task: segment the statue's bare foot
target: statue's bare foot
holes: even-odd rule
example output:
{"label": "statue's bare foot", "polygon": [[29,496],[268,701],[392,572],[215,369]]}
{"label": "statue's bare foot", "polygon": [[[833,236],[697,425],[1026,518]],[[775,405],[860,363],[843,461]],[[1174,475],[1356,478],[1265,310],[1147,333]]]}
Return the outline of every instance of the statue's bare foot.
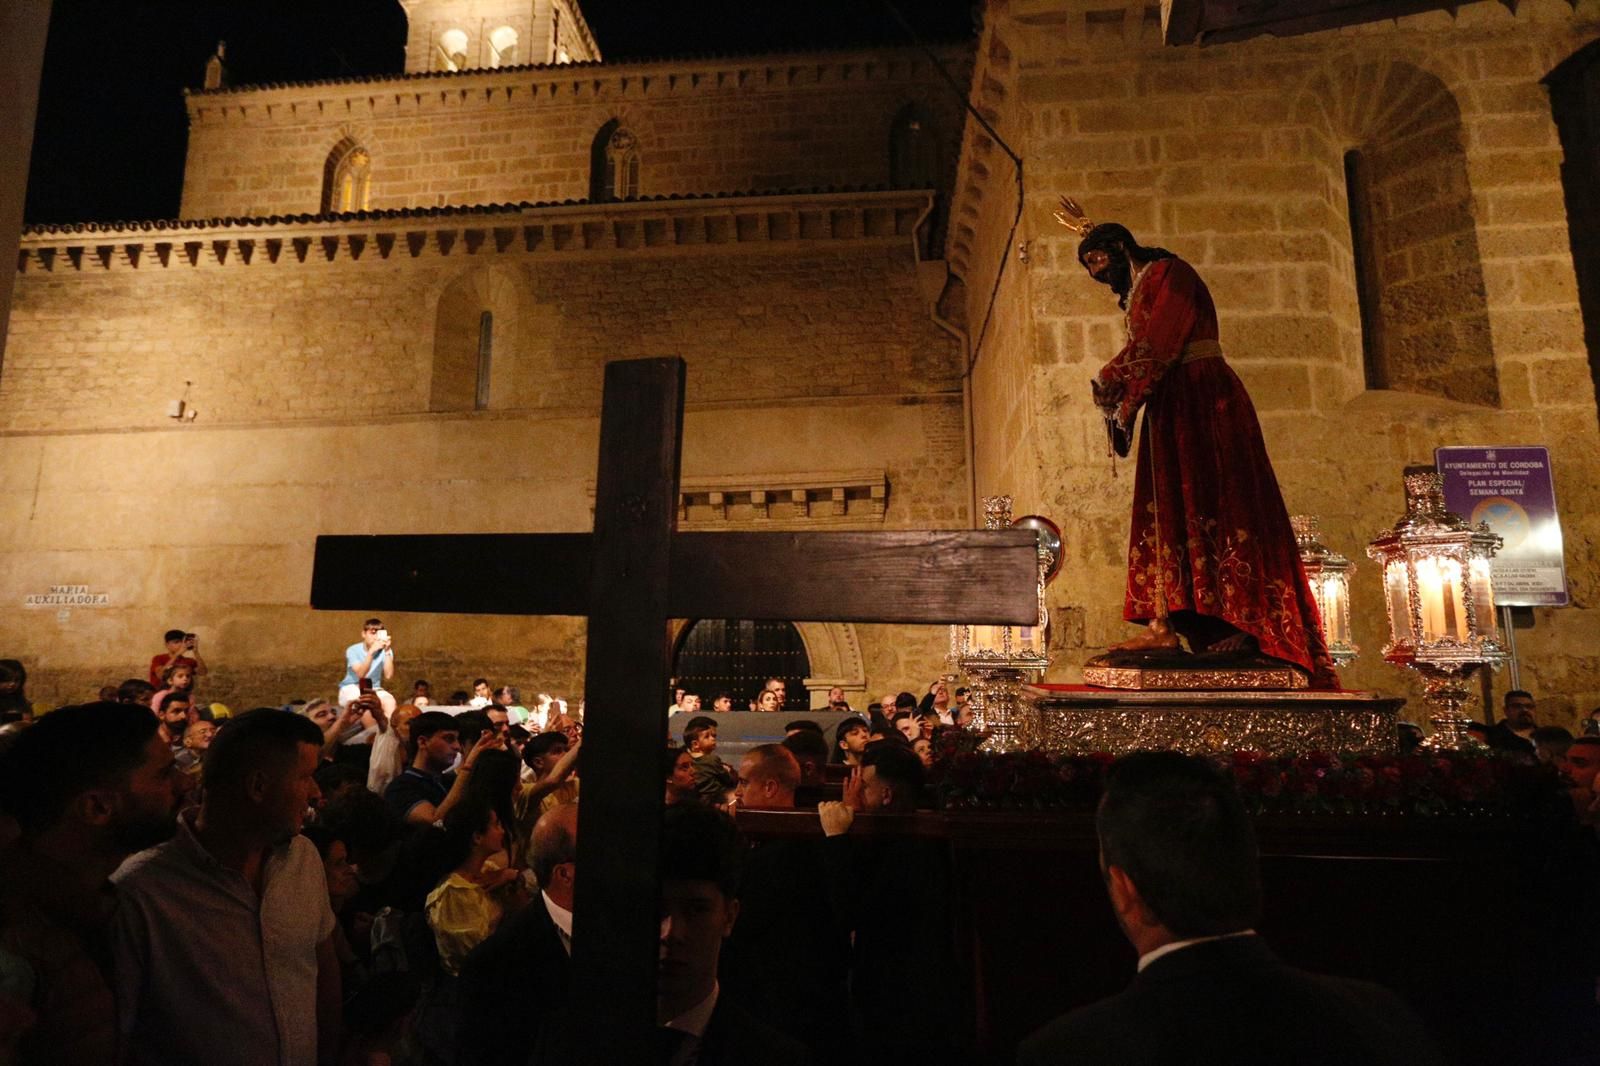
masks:
{"label": "statue's bare foot", "polygon": [[1224,638],[1206,647],[1206,652],[1214,652],[1248,654],[1257,654],[1260,650],[1259,644],[1255,637],[1243,632],[1237,632],[1232,635]]}
{"label": "statue's bare foot", "polygon": [[1154,619],[1148,625],[1145,631],[1137,636],[1112,646],[1109,651],[1116,652],[1162,650],[1177,649],[1181,647],[1180,640],[1163,619]]}

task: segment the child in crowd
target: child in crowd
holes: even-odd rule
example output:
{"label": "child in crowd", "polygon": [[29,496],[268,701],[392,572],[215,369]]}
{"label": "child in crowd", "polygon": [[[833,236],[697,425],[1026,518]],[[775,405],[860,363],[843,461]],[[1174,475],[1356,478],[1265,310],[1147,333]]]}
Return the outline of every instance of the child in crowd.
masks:
{"label": "child in crowd", "polygon": [[715,753],[717,742],[717,725],[714,719],[702,715],[690,719],[683,733],[684,745],[693,759],[697,793],[708,803],[719,805],[727,803],[727,794],[733,790],[736,782],[734,773]]}

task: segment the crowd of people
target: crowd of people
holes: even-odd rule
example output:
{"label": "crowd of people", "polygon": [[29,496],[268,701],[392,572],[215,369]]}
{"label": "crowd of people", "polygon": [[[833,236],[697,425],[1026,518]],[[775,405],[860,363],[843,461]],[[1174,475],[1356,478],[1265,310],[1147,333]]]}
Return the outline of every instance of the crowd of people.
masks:
{"label": "crowd of people", "polygon": [[[148,676],[105,689],[97,701],[19,717],[26,677],[19,663],[0,661],[0,710],[18,722],[0,741],[0,1064],[510,1064],[570,1062],[576,1034],[566,1026],[581,797],[582,718],[554,700],[524,709],[515,690],[478,679],[439,708],[421,682],[404,702],[386,698],[394,653],[379,619],[346,652],[347,673],[336,698],[232,713],[193,694],[207,668],[193,633],[171,631]],[[664,813],[658,1013],[661,1063],[949,1063],[969,1061],[957,1012],[886,999],[883,990],[960,988],[947,852],[919,834],[860,830],[861,823],[915,813],[943,733],[972,728],[966,693],[939,680],[922,696],[891,692],[857,716],[835,689],[828,705],[846,713],[830,731],[802,713],[785,723],[785,736],[724,761],[717,752],[718,716],[689,691],[675,692],[661,766]],[[1117,919],[1140,955],[1140,977],[1123,997],[1064,1018],[1023,1045],[1024,1063],[1166,1061],[1127,1051],[1127,1032],[1179,1032],[1193,996],[1224,1020],[1236,1004],[1294,999],[1302,1030],[1262,1035],[1286,1061],[1436,1062],[1438,1053],[1408,1008],[1379,988],[1306,975],[1277,960],[1253,932],[1261,904],[1252,831],[1229,778],[1206,761],[1165,753],[1125,757],[1112,771],[1098,818],[1103,869]],[[1488,739],[1514,758],[1550,759],[1569,777],[1578,814],[1594,824],[1600,736],[1560,737],[1539,727],[1531,695],[1513,691]],[[747,842],[736,827],[740,811],[813,809],[819,833]],[[784,712],[787,686],[771,678],[751,703]]]}

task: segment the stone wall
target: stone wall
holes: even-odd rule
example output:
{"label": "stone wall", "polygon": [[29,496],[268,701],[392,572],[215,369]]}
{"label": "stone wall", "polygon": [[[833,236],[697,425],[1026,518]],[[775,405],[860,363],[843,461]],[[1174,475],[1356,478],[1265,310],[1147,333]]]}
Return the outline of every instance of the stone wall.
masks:
{"label": "stone wall", "polygon": [[[1364,543],[1404,510],[1399,470],[1453,444],[1545,444],[1551,447],[1565,532],[1573,607],[1536,611],[1536,627],[1518,633],[1524,680],[1556,719],[1600,702],[1596,399],[1589,381],[1558,171],[1561,152],[1540,78],[1600,31],[1594,5],[1522,4],[1516,16],[1494,3],[1314,35],[1203,48],[1167,48],[1141,6],[1086,10],[1055,0],[990,3],[973,97],[1004,94],[995,128],[1025,154],[1027,262],[999,312],[973,378],[979,493],[1030,486],[1030,472],[985,457],[1027,451],[1034,487],[1019,488],[1067,530],[1067,573],[1050,590],[1059,619],[1057,677],[1070,680],[1085,657],[1128,632],[1119,614],[1132,469],[1112,481],[1086,381],[1121,345],[1121,315],[1075,261],[1076,238],[1050,221],[1061,193],[1076,195],[1093,218],[1125,222],[1144,243],[1165,246],[1195,263],[1214,293],[1229,361],[1251,390],[1289,509],[1321,515],[1327,543],[1355,559],[1356,637],[1364,652],[1347,685],[1416,693],[1407,679],[1382,663],[1383,604]],[[1370,148],[1392,389],[1368,389],[1344,178],[1344,152]],[[969,122],[953,217],[977,210],[970,246],[996,249],[1007,224],[1008,176],[977,172],[987,135]],[[966,272],[967,323],[984,314],[995,253],[976,254]]]}
{"label": "stone wall", "polygon": [[[918,107],[951,165],[961,120],[960,103],[920,49],[805,55],[496,71],[260,88],[235,88],[189,95],[190,133],[181,216],[187,218],[267,216],[318,212],[330,155],[347,138],[371,156],[370,208],[582,200],[589,197],[593,143],[602,126],[615,119],[637,139],[640,196],[889,184],[891,127],[908,106]],[[964,75],[964,52],[948,48],[940,54],[959,81]]]}
{"label": "stone wall", "polygon": [[[0,482],[10,537],[0,553],[0,597],[15,607],[0,624],[0,647],[29,666],[31,695],[43,705],[89,697],[99,685],[138,675],[171,625],[195,629],[213,669],[204,694],[236,706],[331,692],[341,649],[357,636],[361,614],[312,612],[307,606],[314,536],[324,532],[569,531],[589,528],[602,365],[612,358],[680,354],[689,364],[684,476],[701,484],[757,482],[823,471],[876,471],[887,485],[886,507],[823,521],[853,529],[967,527],[964,424],[957,345],[931,321],[918,290],[911,233],[884,236],[730,246],[541,255],[488,240],[473,257],[459,234],[448,256],[431,233],[426,254],[368,254],[325,256],[254,258],[207,255],[161,267],[149,252],[97,262],[94,250],[40,257],[56,238],[33,234],[0,393]],[[387,615],[400,655],[400,683],[422,675],[446,692],[481,673],[535,691],[579,694],[585,642],[582,620]],[[429,410],[445,293],[488,272],[496,282],[466,289],[528,309],[495,350],[489,410]],[[943,630],[863,626],[860,656],[869,686],[917,688],[941,670]],[[26,597],[58,585],[85,585],[110,601],[99,607],[20,609]],[[759,519],[746,508],[704,528],[805,528],[811,520],[779,505]],[[165,415],[188,381],[194,422],[178,425]]]}
{"label": "stone wall", "polygon": [[541,256],[520,251],[351,257],[253,258],[160,267],[148,253],[141,267],[73,269],[65,260],[45,270],[36,257],[20,279],[5,375],[0,380],[0,424],[12,429],[100,429],[161,424],[168,402],[183,395],[209,424],[381,416],[439,409],[434,380],[476,353],[481,309],[496,314],[490,409],[598,409],[602,368],[608,359],[673,352],[690,360],[689,400],[696,403],[960,391],[960,366],[949,337],[932,323],[918,293],[912,239],[891,236],[863,242],[794,241],[783,245]]}

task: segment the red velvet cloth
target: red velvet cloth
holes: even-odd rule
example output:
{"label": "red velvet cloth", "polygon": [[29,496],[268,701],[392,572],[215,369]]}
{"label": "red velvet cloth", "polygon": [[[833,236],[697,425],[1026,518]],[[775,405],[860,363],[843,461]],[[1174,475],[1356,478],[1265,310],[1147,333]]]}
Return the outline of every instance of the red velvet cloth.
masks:
{"label": "red velvet cloth", "polygon": [[1215,307],[1203,282],[1189,264],[1176,258],[1154,261],[1137,280],[1128,305],[1128,344],[1098,375],[1102,384],[1121,383],[1125,389],[1115,417],[1126,428],[1142,404],[1145,418],[1138,449],[1125,611],[1128,621],[1146,622],[1162,613],[1159,602],[1164,593],[1166,612],[1190,611],[1221,620],[1256,638],[1263,653],[1305,668],[1316,688],[1338,688],[1338,680],[1319,629],[1317,609],[1301,565],[1289,520],[1250,399],[1240,381],[1220,355],[1203,353],[1219,335]]}

